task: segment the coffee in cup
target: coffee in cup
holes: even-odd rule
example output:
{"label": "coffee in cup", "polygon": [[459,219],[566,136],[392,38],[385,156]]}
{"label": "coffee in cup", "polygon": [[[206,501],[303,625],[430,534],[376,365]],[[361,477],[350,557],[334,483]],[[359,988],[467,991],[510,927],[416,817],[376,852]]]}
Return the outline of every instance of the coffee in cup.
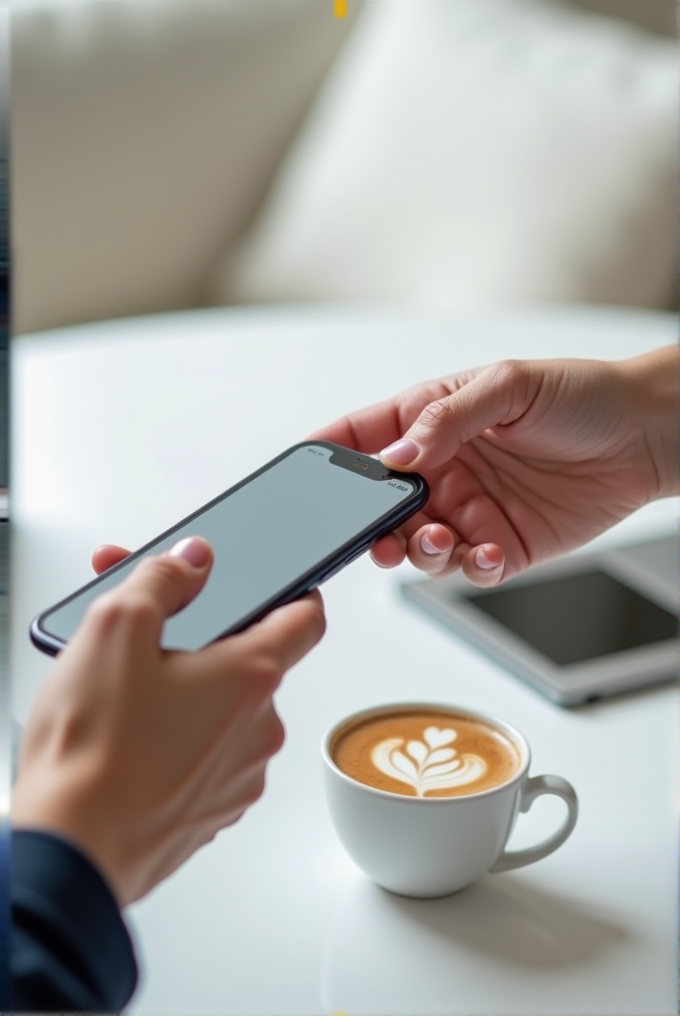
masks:
{"label": "coffee in cup", "polygon": [[331,757],[340,770],[352,779],[379,790],[416,797],[450,797],[478,793],[505,783],[517,773],[521,764],[521,748],[503,731],[487,722],[449,711],[420,710],[412,712],[399,711],[352,721],[339,729],[330,746]]}
{"label": "coffee in cup", "polygon": [[[341,841],[357,865],[380,886],[408,897],[436,897],[456,892],[487,872],[502,872],[532,863],[555,851],[570,835],[577,820],[578,804],[574,788],[558,775],[529,776],[530,748],[522,734],[501,718],[446,704],[404,703],[364,710],[341,721],[327,732],[322,744],[326,792],[331,815]],[[567,815],[557,831],[533,847],[521,850],[505,849],[519,813],[528,811],[536,798],[544,794],[559,796],[567,805]]]}

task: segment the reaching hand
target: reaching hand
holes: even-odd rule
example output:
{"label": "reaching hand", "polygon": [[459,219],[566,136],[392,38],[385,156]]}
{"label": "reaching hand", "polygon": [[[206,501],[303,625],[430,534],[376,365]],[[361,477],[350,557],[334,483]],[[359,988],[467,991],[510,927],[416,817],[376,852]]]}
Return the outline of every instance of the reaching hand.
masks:
{"label": "reaching hand", "polygon": [[[212,566],[212,550],[201,538],[182,541],[168,554],[144,560],[122,583],[93,602],[74,638],[61,654],[37,697],[23,740],[18,778],[13,797],[13,822],[16,827],[42,829],[63,835],[82,848],[106,876],[121,906],[142,897],[225,827],[235,822],[263,792],[266,764],[283,743],[283,728],[271,699],[284,674],[322,638],[325,625],[322,601],[318,592],[277,610],[249,629],[194,653],[162,650],[159,644],[164,621],[191,601],[203,587]],[[107,547],[93,555],[98,572],[126,556],[124,549]]]}
{"label": "reaching hand", "polygon": [[406,554],[414,565],[434,576],[443,576],[461,567],[475,585],[489,586],[536,563],[582,545],[652,499],[677,493],[678,350],[671,347],[630,360],[615,362],[572,360],[506,361],[415,386],[389,400],[353,413],[310,436],[336,442],[365,453],[381,452],[381,460],[392,468],[418,471],[427,479],[431,492],[427,506],[396,533],[380,540],[371,551],[376,562],[387,568],[400,563]]}

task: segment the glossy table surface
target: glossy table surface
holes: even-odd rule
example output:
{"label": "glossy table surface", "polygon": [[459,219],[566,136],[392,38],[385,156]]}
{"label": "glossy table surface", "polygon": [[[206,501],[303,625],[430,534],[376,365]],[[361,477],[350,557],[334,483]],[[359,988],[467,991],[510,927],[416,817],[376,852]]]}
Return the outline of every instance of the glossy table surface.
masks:
{"label": "glossy table surface", "polygon": [[[669,1016],[676,1011],[677,689],[670,685],[571,711],[560,710],[400,599],[397,586],[414,569],[380,570],[364,557],[325,586],[329,633],[319,647],[287,676],[276,701],[287,731],[286,745],[270,766],[266,795],[249,813],[127,914],[144,973],[131,1010],[141,1014],[326,1014],[413,1016]],[[90,578],[89,555],[104,540],[137,547],[330,419],[429,377],[506,357],[566,356],[623,357],[675,341],[674,315],[597,309],[549,309],[458,319],[423,318],[385,309],[211,310],[109,322],[15,339],[13,350],[12,590],[11,649],[14,716],[24,723],[36,690],[52,664],[28,643],[30,617]],[[332,829],[323,798],[319,745],[324,731],[342,716],[369,705],[417,699],[448,702],[492,711],[519,727],[533,747],[532,773],[557,772],[576,785],[581,814],[573,837],[554,855],[520,871],[487,877],[455,896],[430,902],[403,899],[373,887],[346,856]],[[673,530],[678,503],[667,500],[650,506],[595,542],[590,548]],[[561,802],[545,799],[519,821],[511,845],[526,845],[551,831],[562,816]]]}

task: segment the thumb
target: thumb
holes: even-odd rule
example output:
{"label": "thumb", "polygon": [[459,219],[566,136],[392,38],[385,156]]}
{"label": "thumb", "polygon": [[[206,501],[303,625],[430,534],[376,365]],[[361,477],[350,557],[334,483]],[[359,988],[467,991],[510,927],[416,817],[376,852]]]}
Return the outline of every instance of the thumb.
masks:
{"label": "thumb", "polygon": [[142,560],[125,580],[108,595],[110,599],[126,604],[143,602],[154,609],[161,627],[163,621],[179,611],[194,599],[204,586],[213,563],[213,552],[207,541],[200,537],[192,536],[178,542],[169,552]]}
{"label": "thumb", "polygon": [[531,402],[530,386],[527,382],[532,374],[523,369],[521,361],[496,364],[483,370],[452,393],[427,405],[401,439],[384,449],[380,454],[381,461],[388,467],[403,470],[429,470],[444,464],[456,455],[461,444],[492,427],[513,422],[521,416]]}

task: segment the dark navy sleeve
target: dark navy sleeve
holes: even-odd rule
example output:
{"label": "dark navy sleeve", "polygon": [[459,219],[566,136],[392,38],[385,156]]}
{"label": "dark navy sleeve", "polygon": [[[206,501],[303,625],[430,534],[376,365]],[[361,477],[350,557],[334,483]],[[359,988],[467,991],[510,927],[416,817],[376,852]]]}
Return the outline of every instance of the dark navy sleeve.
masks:
{"label": "dark navy sleeve", "polygon": [[96,868],[77,848],[61,837],[38,831],[17,830],[11,834],[11,975],[12,1009],[19,1012],[71,1012],[118,1013],[130,1000],[137,982],[137,965],[131,939],[109,886]]}

